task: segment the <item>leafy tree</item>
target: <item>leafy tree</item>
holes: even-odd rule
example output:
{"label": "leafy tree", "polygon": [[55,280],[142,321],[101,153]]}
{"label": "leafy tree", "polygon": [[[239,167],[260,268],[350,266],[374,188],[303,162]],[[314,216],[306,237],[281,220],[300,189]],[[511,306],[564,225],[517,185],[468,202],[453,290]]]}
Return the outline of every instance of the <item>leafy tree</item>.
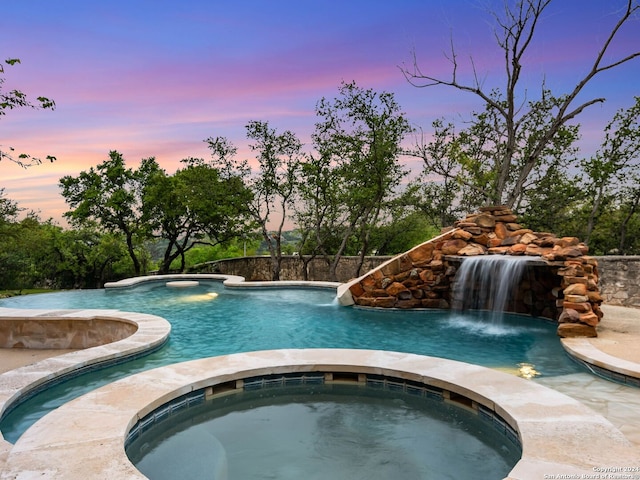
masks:
{"label": "leafy tree", "polygon": [[549,231],[561,236],[574,236],[581,231],[575,223],[577,216],[575,207],[585,201],[585,192],[581,179],[558,166],[547,170],[545,176],[528,192],[526,205],[520,211],[520,222],[535,231]]}
{"label": "leafy tree", "polygon": [[618,228],[618,240],[617,254],[631,254],[636,255],[640,254],[640,189],[638,180],[636,176],[635,185],[628,185],[622,193],[622,201],[620,205],[619,212],[621,217]]}
{"label": "leafy tree", "polygon": [[28,242],[25,241],[27,228],[23,224],[16,222],[8,222],[0,225],[0,229],[2,234],[2,242],[0,242],[0,289],[19,289],[26,288],[32,285],[32,276],[33,264],[29,258]]}
{"label": "leafy tree", "polygon": [[143,213],[143,222],[154,237],[166,240],[164,253],[157,273],[162,274],[168,273],[171,262],[181,254],[184,259],[184,253],[189,247],[195,227],[194,222],[179,191],[179,183],[177,177],[167,175],[165,171],[158,168],[150,178],[148,183],[144,187],[141,205]]}
{"label": "leafy tree", "polygon": [[306,187],[302,191],[303,200],[297,215],[306,229],[313,228],[313,235],[306,233],[306,238],[313,238],[315,248],[323,252],[329,262],[330,276],[335,280],[338,262],[355,240],[360,259],[357,275],[367,253],[370,249],[371,232],[384,215],[384,211],[407,172],[399,162],[400,145],[405,135],[411,131],[409,124],[392,94],[386,92],[378,93],[370,89],[362,89],[352,82],[341,84],[338,97],[332,100],[321,99],[316,108],[316,114],[319,118],[313,136],[318,158],[312,159],[305,167],[310,176],[305,178]]}
{"label": "leafy tree", "polygon": [[[259,166],[257,174],[252,178],[251,187],[254,197],[251,212],[253,218],[258,225],[268,248],[272,263],[272,280],[279,280],[283,252],[282,247],[282,234],[284,226],[294,202],[298,183],[298,174],[302,157],[302,144],[293,132],[288,130],[280,134],[266,122],[252,121],[247,126],[247,137],[255,142],[249,146],[257,155]],[[274,221],[276,226],[272,231],[269,226]]]}
{"label": "leafy tree", "polygon": [[373,230],[371,244],[376,255],[393,255],[408,251],[415,246],[420,244],[434,237],[440,233],[440,229],[433,226],[421,211],[409,209],[402,205],[394,207],[387,221]]}
{"label": "leafy tree", "polygon": [[477,203],[477,196],[474,191],[465,190],[461,182],[451,174],[458,168],[456,152],[458,142],[454,124],[446,124],[440,119],[432,123],[435,133],[431,141],[423,144],[422,156],[424,163],[424,168],[420,175],[410,182],[397,202],[407,208],[416,208],[424,215],[431,225],[437,229],[451,225],[466,212],[473,209],[473,204]]}
{"label": "leafy tree", "polygon": [[60,288],[102,288],[107,281],[117,280],[133,275],[133,266],[127,252],[126,244],[122,235],[110,233],[101,233],[93,226],[86,226],[81,228],[55,231],[50,241],[53,251],[50,258],[54,259],[56,266],[54,278],[54,284]]}
{"label": "leafy tree", "polygon": [[180,258],[180,271],[186,270],[186,253],[198,244],[206,244],[212,246],[229,241],[245,232],[246,224],[244,205],[251,200],[251,193],[244,186],[241,179],[235,176],[223,178],[218,170],[200,159],[190,158],[182,161],[186,166],[170,177],[162,169],[156,172],[145,187],[143,198],[144,221],[149,225],[155,236],[166,240],[164,253],[158,273],[167,273],[175,259]]}
{"label": "leafy tree", "polygon": [[144,159],[137,170],[126,168],[123,156],[118,151],[111,151],[108,159],[96,167],[80,173],[79,177],[65,176],[59,180],[63,196],[72,209],[63,214],[76,226],[97,224],[102,231],[114,234],[119,233],[124,236],[128,253],[134,266],[135,275],[140,275],[144,267],[144,255],[141,251],[143,241],[150,236],[148,226],[143,222],[142,205],[142,194],[151,177],[158,172],[159,168],[154,158]]}
{"label": "leafy tree", "polygon": [[330,263],[330,256],[329,249],[331,240],[335,234],[328,226],[337,225],[340,212],[339,193],[341,189],[339,177],[333,161],[329,156],[309,155],[306,160],[301,166],[301,180],[298,187],[299,194],[294,210],[294,216],[300,235],[298,242],[298,249],[302,262],[302,276],[303,280],[308,280],[308,266],[318,255],[322,255]]}
{"label": "leafy tree", "polygon": [[[235,258],[256,255],[257,249],[259,244],[259,240],[253,239],[247,239],[245,242],[242,237],[237,237],[232,240],[223,244],[209,245],[198,245],[191,249],[185,254],[186,260],[186,271],[199,270],[194,268],[206,263],[222,259]],[[179,268],[177,261],[172,268]]]}
{"label": "leafy tree", "polygon": [[256,154],[259,168],[253,173],[246,162],[235,162],[236,148],[223,137],[211,138],[206,140],[211,150],[214,164],[225,175],[242,179],[252,196],[245,196],[245,207],[263,237],[270,255],[272,267],[272,280],[279,280],[283,252],[282,247],[282,232],[295,198],[300,166],[303,157],[302,144],[293,132],[288,130],[280,134],[266,122],[258,121],[250,121],[246,127],[248,139],[254,142],[249,146]]}
{"label": "leafy tree", "polygon": [[15,220],[18,214],[22,209],[18,206],[17,202],[10,199],[5,196],[5,189],[0,187],[0,228],[4,225]]}
{"label": "leafy tree", "polygon": [[[591,200],[591,210],[588,217],[584,241],[589,244],[596,221],[603,211],[604,206],[626,198],[632,199],[636,197],[635,191],[640,181],[640,97],[635,97],[635,104],[629,108],[618,111],[613,118],[605,128],[605,137],[601,146],[594,156],[582,162],[582,166],[587,178],[586,190]],[[633,206],[633,200],[630,205]]]}
{"label": "leafy tree", "polygon": [[582,77],[569,92],[561,95],[553,94],[543,83],[538,99],[529,99],[530,92],[522,85],[524,61],[535,38],[540,21],[551,0],[518,0],[512,4],[506,1],[503,13],[492,13],[496,26],[495,36],[499,47],[504,55],[504,85],[500,88],[487,88],[472,59],[471,63],[472,77],[466,82],[459,73],[460,65],[453,43],[448,58],[452,65],[452,76],[446,79],[422,70],[415,54],[412,69],[404,68],[403,72],[410,83],[418,87],[444,86],[476,96],[485,104],[485,111],[473,114],[470,127],[459,133],[452,146],[456,167],[450,170],[434,167],[434,162],[424,144],[416,147],[412,153],[425,160],[425,164],[435,173],[451,178],[479,196],[482,203],[498,203],[513,207],[520,205],[528,188],[545,174],[539,170],[551,169],[571,152],[571,144],[577,135],[577,127],[568,124],[589,107],[606,100],[601,97],[579,100],[593,79],[599,75],[639,56],[640,51],[619,55],[612,52],[614,42],[619,33],[634,17],[640,6],[633,0],[628,0],[618,16],[618,20],[605,36],[600,50]]}
{"label": "leafy tree", "polygon": [[212,246],[221,245],[228,245],[238,237],[247,237],[249,232],[253,227],[250,214],[245,207],[253,201],[253,192],[245,185],[242,177],[221,171],[211,164],[199,159],[187,159],[182,162],[187,166],[174,174],[179,178],[182,189],[182,193],[187,202],[188,209],[195,213],[206,241],[198,242]]}
{"label": "leafy tree", "polygon": [[[19,58],[11,58],[4,61],[4,64],[0,62],[0,117],[6,115],[8,110],[20,108],[48,109],[55,110],[55,102],[49,98],[41,96],[37,97],[35,102],[29,100],[26,94],[20,90],[14,89],[7,91],[3,91],[5,68],[5,64],[10,67],[21,63]],[[11,146],[7,146],[5,150],[0,149],[0,161],[6,159],[24,167],[42,163],[40,159],[25,153],[15,153],[15,148]],[[53,156],[48,155],[46,159],[52,162],[57,159]]]}

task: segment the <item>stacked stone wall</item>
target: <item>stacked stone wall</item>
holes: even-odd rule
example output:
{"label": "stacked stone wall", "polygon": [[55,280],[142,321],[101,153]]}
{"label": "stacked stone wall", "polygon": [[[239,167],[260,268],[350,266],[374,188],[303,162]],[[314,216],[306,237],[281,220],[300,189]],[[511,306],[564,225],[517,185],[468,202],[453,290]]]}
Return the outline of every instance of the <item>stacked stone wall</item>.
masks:
{"label": "stacked stone wall", "polygon": [[[242,276],[248,281],[270,281],[272,277],[271,260],[269,256],[255,256],[227,259],[205,263],[193,267],[188,273],[217,273]],[[302,258],[297,255],[283,256],[281,265],[280,280],[287,280],[330,281],[329,263],[324,259],[320,257],[310,260],[307,265],[306,278],[304,274],[305,266]],[[391,258],[380,256],[366,256],[358,274],[358,267],[361,257],[347,256],[341,258],[336,270],[337,280],[341,282],[346,282],[363,273],[368,272]]]}
{"label": "stacked stone wall", "polygon": [[[534,232],[521,226],[512,211],[502,206],[484,208],[460,221],[440,236],[390,260],[363,277],[349,284],[349,291],[355,304],[365,306],[385,308],[450,308],[452,287],[460,257],[482,255],[525,255],[540,258],[549,273],[535,275],[530,272],[523,283],[514,286],[521,298],[513,309],[526,313],[546,316],[558,321],[558,335],[563,336],[597,336],[596,327],[602,317],[600,306],[602,298],[599,294],[597,260],[586,255],[589,249],[575,237],[559,238],[548,232]],[[546,292],[538,299],[538,293]]]}
{"label": "stacked stone wall", "polygon": [[600,292],[606,304],[637,308],[640,308],[640,257],[634,256],[606,256],[604,257],[598,257],[600,276],[599,287],[600,285]]}

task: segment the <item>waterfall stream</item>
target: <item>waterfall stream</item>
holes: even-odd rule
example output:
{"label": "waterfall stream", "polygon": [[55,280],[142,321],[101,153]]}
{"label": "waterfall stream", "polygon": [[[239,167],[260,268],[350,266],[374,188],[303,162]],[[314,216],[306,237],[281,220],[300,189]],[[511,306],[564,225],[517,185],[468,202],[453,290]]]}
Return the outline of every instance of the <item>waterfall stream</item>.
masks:
{"label": "waterfall stream", "polygon": [[529,257],[520,257],[501,255],[481,255],[464,258],[455,276],[453,288],[453,309],[458,310],[487,310],[492,312],[491,321],[499,322],[504,311],[509,307],[509,303],[514,297],[527,263],[533,259]]}

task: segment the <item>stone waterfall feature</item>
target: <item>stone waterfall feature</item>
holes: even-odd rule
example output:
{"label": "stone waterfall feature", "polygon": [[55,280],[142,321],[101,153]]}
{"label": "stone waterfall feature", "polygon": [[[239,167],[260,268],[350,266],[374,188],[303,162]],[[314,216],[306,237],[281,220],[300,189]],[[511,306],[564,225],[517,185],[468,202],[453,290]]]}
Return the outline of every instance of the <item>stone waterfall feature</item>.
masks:
{"label": "stone waterfall feature", "polygon": [[483,207],[479,212],[471,214],[444,230],[442,234],[384,263],[363,276],[341,285],[338,289],[338,300],[341,305],[355,305],[383,308],[428,308],[451,309],[453,300],[452,291],[458,269],[466,257],[498,255],[531,257],[537,261],[527,266],[522,279],[514,288],[518,295],[514,312],[548,318],[558,322],[558,335],[565,337],[578,336],[597,337],[596,327],[603,315],[600,306],[602,298],[599,294],[597,260],[587,255],[588,247],[575,237],[558,237],[548,232],[535,232],[520,225],[512,211],[502,206]]}

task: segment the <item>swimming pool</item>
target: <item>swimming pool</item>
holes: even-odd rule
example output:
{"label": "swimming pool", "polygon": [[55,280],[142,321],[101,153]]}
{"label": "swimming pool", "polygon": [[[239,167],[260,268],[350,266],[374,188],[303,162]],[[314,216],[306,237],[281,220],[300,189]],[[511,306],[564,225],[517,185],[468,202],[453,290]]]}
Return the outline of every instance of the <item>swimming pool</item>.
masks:
{"label": "swimming pool", "polygon": [[151,313],[165,318],[172,323],[172,331],[168,343],[158,351],[144,357],[77,377],[54,386],[18,406],[1,421],[0,428],[8,441],[13,442],[34,422],[49,411],[77,396],[117,379],[144,370],[187,360],[247,351],[289,348],[340,348],[385,350],[443,357],[500,369],[516,373],[520,364],[531,364],[543,376],[567,375],[581,370],[564,352],[556,335],[554,325],[543,320],[513,315],[505,316],[500,323],[494,323],[480,313],[456,314],[440,311],[380,311],[340,307],[334,301],[335,291],[326,289],[226,289],[220,281],[202,282],[197,286],[185,289],[170,289],[160,282],[141,285],[130,289],[76,291],[10,298],[0,301],[2,307],[62,309],[104,308]]}

